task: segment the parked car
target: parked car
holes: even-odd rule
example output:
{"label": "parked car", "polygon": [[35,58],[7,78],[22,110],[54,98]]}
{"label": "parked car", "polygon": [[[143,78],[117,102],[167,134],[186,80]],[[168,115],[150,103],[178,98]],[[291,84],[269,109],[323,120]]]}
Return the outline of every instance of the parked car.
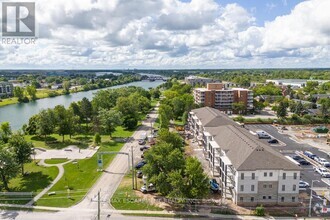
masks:
{"label": "parked car", "polygon": [[142,146],[144,147],[140,147],[140,151],[148,150],[150,147],[146,146]]}
{"label": "parked car", "polygon": [[135,168],[138,169],[142,168],[147,162],[143,160],[144,161],[142,161],[137,164],[136,164]]}
{"label": "parked car", "polygon": [[294,158],[292,159],[299,161],[297,160],[302,160],[303,158],[302,157],[298,155],[295,155],[291,157]]}
{"label": "parked car", "polygon": [[261,134],[257,134],[259,139],[271,139],[271,136],[267,134],[265,134],[259,133]]}
{"label": "parked car", "polygon": [[143,175],[142,171],[138,170],[136,175],[138,178],[142,178],[143,176]]}
{"label": "parked car", "polygon": [[142,145],[146,144],[146,141],[141,139],[141,140],[138,141],[138,144],[141,145]]}
{"label": "parked car", "polygon": [[272,139],[268,141],[268,143],[273,144],[278,144],[280,142],[276,139]]}
{"label": "parked car", "polygon": [[304,181],[300,180],[299,183],[299,188],[302,189],[308,188],[310,186],[309,183],[308,183]]}
{"label": "parked car", "polygon": [[330,178],[330,172],[328,172],[328,170],[324,168],[320,167],[314,167],[314,171],[318,173],[323,177],[326,178]]}
{"label": "parked car", "polygon": [[149,119],[151,117],[148,115],[146,115],[146,118]]}
{"label": "parked car", "polygon": [[304,151],[304,155],[305,155],[310,158],[313,159],[318,156],[316,156],[316,155],[309,151]]}
{"label": "parked car", "polygon": [[140,191],[143,193],[147,193],[156,192],[156,188],[151,182],[148,186],[145,184],[141,187]]}
{"label": "parked car", "polygon": [[306,159],[302,159],[297,162],[301,165],[310,165],[310,162],[305,160]]}
{"label": "parked car", "polygon": [[325,167],[330,167],[330,164],[326,159],[318,157],[315,157],[315,161],[324,166]]}
{"label": "parked car", "polygon": [[213,180],[210,180],[210,189],[214,192],[218,192],[220,190],[219,185],[215,179],[211,179]]}

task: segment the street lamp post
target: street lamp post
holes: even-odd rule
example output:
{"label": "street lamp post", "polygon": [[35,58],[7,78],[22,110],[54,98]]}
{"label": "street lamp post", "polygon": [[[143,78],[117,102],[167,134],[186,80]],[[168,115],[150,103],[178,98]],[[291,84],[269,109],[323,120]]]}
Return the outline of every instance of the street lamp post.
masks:
{"label": "street lamp post", "polygon": [[310,191],[310,195],[309,208],[309,217],[311,217],[311,211],[312,207],[311,209],[312,203],[312,197],[313,189],[312,191],[314,182],[321,182],[318,180],[312,180]]}

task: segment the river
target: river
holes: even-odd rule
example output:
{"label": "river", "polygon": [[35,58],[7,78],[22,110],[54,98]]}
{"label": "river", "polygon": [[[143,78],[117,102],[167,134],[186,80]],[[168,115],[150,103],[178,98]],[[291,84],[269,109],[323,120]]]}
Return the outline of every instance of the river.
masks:
{"label": "river", "polygon": [[[76,102],[83,99],[85,97],[91,100],[96,92],[103,89],[97,89],[99,90],[93,90],[80,92],[67,95],[63,95],[49,98],[40,99],[32,102],[26,103],[21,103],[0,107],[0,123],[6,121],[10,122],[10,124],[13,130],[17,130],[21,128],[23,124],[28,123],[29,118],[34,115],[38,113],[41,109],[53,108],[57,105],[63,105],[67,108],[72,102]],[[102,88],[104,89],[117,88],[128,86],[137,86],[142,88],[147,89],[151,87],[154,88],[165,82],[162,81],[152,81],[154,82],[146,81],[138,81],[130,83],[106,88]]]}

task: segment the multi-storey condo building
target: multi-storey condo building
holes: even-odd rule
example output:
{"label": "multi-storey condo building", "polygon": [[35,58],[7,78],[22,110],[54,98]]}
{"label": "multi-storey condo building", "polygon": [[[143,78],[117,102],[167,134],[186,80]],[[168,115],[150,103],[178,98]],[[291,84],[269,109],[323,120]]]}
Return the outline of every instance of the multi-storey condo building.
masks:
{"label": "multi-storey condo building", "polygon": [[4,97],[8,97],[13,96],[13,85],[12,83],[4,82],[0,82],[0,98]]}
{"label": "multi-storey condo building", "polygon": [[301,168],[289,160],[281,154],[259,140],[247,130],[216,109],[204,107],[190,111],[188,119],[189,128],[194,137],[203,148],[204,154],[214,178],[220,182],[222,194],[225,198],[232,199],[235,204],[240,205],[255,205],[259,204],[270,205],[298,205],[298,200],[300,172]]}
{"label": "multi-storey condo building", "polygon": [[191,76],[185,77],[185,83],[193,86],[198,85],[200,85],[205,86],[207,83],[218,82],[218,81],[214,79],[202,77],[196,76],[191,75],[193,76]]}
{"label": "multi-storey condo building", "polygon": [[206,88],[198,88],[194,89],[194,94],[193,92],[195,103],[198,104],[214,108],[224,112],[231,113],[233,108],[232,107],[233,103],[243,102],[246,106],[246,109],[249,110],[253,109],[253,93],[251,90],[240,88],[234,88],[228,89],[225,84],[219,83],[208,83]]}

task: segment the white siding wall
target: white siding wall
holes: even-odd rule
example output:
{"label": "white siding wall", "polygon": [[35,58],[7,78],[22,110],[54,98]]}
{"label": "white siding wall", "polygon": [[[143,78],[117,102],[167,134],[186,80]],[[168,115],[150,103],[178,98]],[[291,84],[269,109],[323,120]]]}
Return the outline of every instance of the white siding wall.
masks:
{"label": "white siding wall", "polygon": [[[237,191],[240,193],[258,193],[258,182],[257,171],[251,172],[253,171],[239,171],[237,175],[237,187],[238,185]],[[244,190],[243,192],[241,191],[240,190],[241,185],[244,185]],[[255,173],[255,178],[253,181],[252,177],[252,173]],[[244,173],[244,180],[241,179],[241,174]],[[254,185],[254,191],[251,191],[251,185]]]}
{"label": "white siding wall", "polygon": [[[278,191],[280,194],[291,193],[297,193],[299,192],[299,188],[300,172],[298,171],[280,171],[279,180],[279,187]],[[283,179],[283,172],[287,173],[286,174],[286,179]],[[294,183],[296,185],[296,189],[297,190],[293,191],[293,187]],[[285,185],[285,191],[282,191],[282,185]],[[294,173],[297,173],[297,177],[295,180],[294,177]]]}

